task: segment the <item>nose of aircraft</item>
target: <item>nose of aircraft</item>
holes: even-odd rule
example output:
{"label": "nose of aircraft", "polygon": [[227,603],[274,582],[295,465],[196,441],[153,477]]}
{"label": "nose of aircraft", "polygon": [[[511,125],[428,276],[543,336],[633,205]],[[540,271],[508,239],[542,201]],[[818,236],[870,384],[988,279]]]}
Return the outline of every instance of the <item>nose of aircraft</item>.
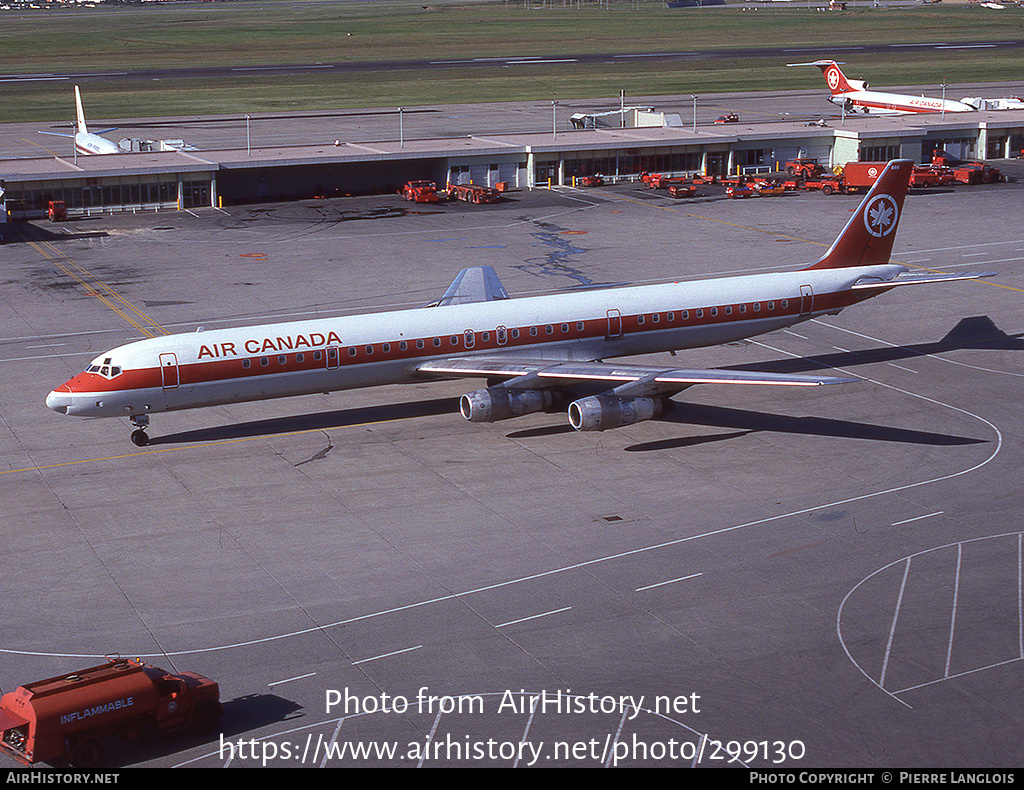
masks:
{"label": "nose of aircraft", "polygon": [[57,390],[53,390],[48,395],[46,399],[46,406],[50,409],[60,413],[66,414],[71,403],[71,398],[70,393]]}

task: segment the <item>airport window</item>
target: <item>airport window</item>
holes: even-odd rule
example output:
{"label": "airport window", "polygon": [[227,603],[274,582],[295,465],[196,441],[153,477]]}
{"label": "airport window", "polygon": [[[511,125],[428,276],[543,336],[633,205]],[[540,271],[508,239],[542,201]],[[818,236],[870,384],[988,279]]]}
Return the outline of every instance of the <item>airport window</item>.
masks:
{"label": "airport window", "polygon": [[244,369],[249,369],[251,366],[251,360],[247,359],[242,360],[242,365]]}

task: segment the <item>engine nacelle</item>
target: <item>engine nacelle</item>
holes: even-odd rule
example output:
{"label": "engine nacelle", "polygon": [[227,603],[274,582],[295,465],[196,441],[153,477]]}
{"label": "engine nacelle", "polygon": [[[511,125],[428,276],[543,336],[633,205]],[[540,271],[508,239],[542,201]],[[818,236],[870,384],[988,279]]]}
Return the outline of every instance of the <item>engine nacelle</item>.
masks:
{"label": "engine nacelle", "polygon": [[597,395],[576,400],[569,404],[568,415],[570,423],[575,430],[582,431],[606,430],[660,417],[665,411],[665,402],[657,398],[621,398],[609,395]]}
{"label": "engine nacelle", "polygon": [[552,407],[555,397],[553,392],[546,390],[523,390],[497,386],[471,392],[460,396],[460,410],[464,418],[473,422],[493,422],[546,410]]}

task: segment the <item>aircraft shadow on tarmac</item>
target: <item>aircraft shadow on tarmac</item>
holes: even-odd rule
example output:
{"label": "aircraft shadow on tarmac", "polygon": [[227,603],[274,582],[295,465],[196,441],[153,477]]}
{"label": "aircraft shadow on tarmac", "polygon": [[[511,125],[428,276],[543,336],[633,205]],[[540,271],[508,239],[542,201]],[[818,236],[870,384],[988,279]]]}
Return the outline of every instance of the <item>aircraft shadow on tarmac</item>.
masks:
{"label": "aircraft shadow on tarmac", "polygon": [[254,421],[182,432],[150,438],[150,445],[211,441],[217,441],[345,427],[444,414],[455,414],[459,411],[458,398],[443,398],[387,405],[347,409]]}
{"label": "aircraft shadow on tarmac", "polygon": [[[631,446],[625,449],[635,452],[689,446],[741,437],[749,433],[763,431],[939,446],[953,446],[982,443],[988,440],[819,417],[798,417],[676,401],[674,410],[661,418],[661,422],[719,428],[733,428],[733,432],[709,436],[687,436]],[[151,438],[150,445],[229,440],[341,427],[458,413],[458,398],[443,398],[260,420],[188,431]],[[895,346],[731,367],[735,369],[768,372],[800,372],[893,361],[966,348],[1024,350],[1022,335],[1005,335],[986,315],[961,320],[947,335],[937,342],[905,346]],[[508,438],[527,439],[573,432],[567,421],[555,424],[510,432]]]}

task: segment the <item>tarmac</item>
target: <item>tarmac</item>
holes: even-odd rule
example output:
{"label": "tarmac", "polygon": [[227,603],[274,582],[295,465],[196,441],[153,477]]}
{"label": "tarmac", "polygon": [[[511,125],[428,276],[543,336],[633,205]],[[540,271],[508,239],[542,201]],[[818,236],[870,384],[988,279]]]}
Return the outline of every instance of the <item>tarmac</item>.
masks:
{"label": "tarmac", "polygon": [[109,746],[113,766],[627,766],[1009,768],[1022,764],[1024,625],[1022,582],[1022,331],[1024,164],[999,160],[1011,182],[910,193],[893,257],[915,269],[1000,271],[995,278],[896,290],[840,313],[729,346],[643,358],[654,365],[838,372],[861,381],[822,389],[694,386],[667,418],[600,433],[575,433],[563,414],[537,414],[494,424],[469,424],[458,414],[457,397],[475,382],[422,383],[155,415],[146,449],[130,445],[128,420],[81,420],[47,411],[45,395],[104,350],[147,335],[424,304],[438,298],[463,266],[492,264],[512,296],[623,282],[654,282],[794,268],[815,261],[838,233],[860,199],[811,192],[736,202],[714,194],[678,201],[630,183],[607,188],[513,191],[498,205],[415,206],[391,195],[115,217],[22,226],[0,250],[0,516],[7,542],[0,568],[0,683],[4,689],[97,663],[113,652],[218,680],[225,711],[216,737],[160,737]]}

